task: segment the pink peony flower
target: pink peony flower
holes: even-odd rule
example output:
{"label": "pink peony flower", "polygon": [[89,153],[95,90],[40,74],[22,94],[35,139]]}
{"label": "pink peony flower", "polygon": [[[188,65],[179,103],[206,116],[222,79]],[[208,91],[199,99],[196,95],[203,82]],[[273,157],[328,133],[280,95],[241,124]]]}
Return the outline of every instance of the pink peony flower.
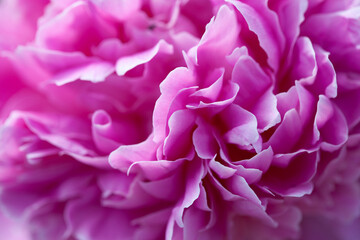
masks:
{"label": "pink peony flower", "polygon": [[99,0],[37,0],[33,2],[2,0],[0,4],[0,128],[0,219],[7,228],[2,230],[2,236],[15,239],[84,239],[91,240],[114,239],[236,239],[259,240],[292,239],[339,239],[354,240],[360,236],[357,227],[360,217],[360,183],[359,140],[360,112],[357,105],[360,95],[360,51],[360,1],[310,0],[227,1],[213,0],[135,0],[131,1]]}

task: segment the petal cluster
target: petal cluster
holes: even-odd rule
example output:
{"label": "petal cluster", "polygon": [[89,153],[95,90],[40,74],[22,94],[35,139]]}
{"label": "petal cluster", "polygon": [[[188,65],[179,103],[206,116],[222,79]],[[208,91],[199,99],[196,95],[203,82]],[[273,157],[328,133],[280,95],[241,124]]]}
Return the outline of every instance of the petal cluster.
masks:
{"label": "petal cluster", "polygon": [[360,105],[360,2],[356,0],[339,2],[335,0],[261,0],[257,1],[215,0],[65,0],[36,0],[31,3],[21,0],[2,0],[0,7],[0,219],[7,228],[2,235],[15,240],[46,239],[92,240],[113,239],[162,239],[171,240],[212,239],[285,240],[340,239],[353,240],[360,236],[357,227],[360,217]]}

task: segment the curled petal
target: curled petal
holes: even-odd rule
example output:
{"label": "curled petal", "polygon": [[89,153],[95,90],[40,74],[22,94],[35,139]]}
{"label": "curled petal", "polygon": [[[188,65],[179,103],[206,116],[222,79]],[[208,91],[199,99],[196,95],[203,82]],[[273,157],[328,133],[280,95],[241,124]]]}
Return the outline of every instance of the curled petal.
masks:
{"label": "curled petal", "polygon": [[168,112],[171,104],[173,100],[180,90],[190,87],[195,86],[195,79],[191,71],[185,68],[178,68],[169,73],[169,74],[165,80],[161,83],[160,88],[162,94],[159,98],[156,103],[154,110],[153,124],[154,128],[154,141],[158,142],[159,141],[165,139],[166,129],[166,125],[168,118]]}
{"label": "curled petal", "polygon": [[318,111],[316,117],[315,123],[323,142],[322,143],[322,148],[329,151],[333,151],[343,145],[347,141],[348,137],[348,127],[344,116],[325,96],[320,96],[318,104]]}
{"label": "curled petal", "polygon": [[278,21],[276,14],[267,8],[265,0],[260,1],[246,4],[240,1],[235,1],[229,0],[229,2],[234,5],[244,18],[250,30],[254,32],[257,36],[261,46],[265,51],[268,57],[268,63],[276,72],[279,68],[280,60],[284,50],[285,46],[285,39]]}
{"label": "curled petal", "polygon": [[188,110],[180,110],[173,113],[169,120],[169,133],[167,137],[164,141],[163,152],[164,156],[168,159],[187,158],[191,159],[191,155],[193,154],[192,145],[191,141],[193,132],[195,127],[195,118],[192,112]]}
{"label": "curled petal", "polygon": [[221,113],[221,117],[223,121],[229,130],[224,135],[225,140],[229,143],[236,144],[240,146],[247,146],[251,144],[255,144],[259,137],[257,129],[257,122],[255,117],[250,113],[237,105],[231,105]]}
{"label": "curled petal", "polygon": [[146,63],[153,59],[158,53],[172,54],[174,50],[173,51],[173,46],[163,40],[160,40],[154,47],[150,49],[143,52],[137,53],[133,55],[129,56],[121,57],[116,63],[116,73],[121,76],[124,75],[130,70],[138,66]]}
{"label": "curled petal", "polygon": [[145,161],[150,161],[155,159],[155,153],[154,149],[157,145],[152,139],[151,135],[148,139],[143,142],[137,144],[131,145],[125,145],[121,146],[117,149],[110,153],[109,158],[109,164],[114,168],[126,172],[133,163]]}
{"label": "curled petal", "polygon": [[[234,11],[225,5],[220,7],[220,8],[215,18],[214,17],[206,27],[206,30],[198,45],[189,51],[190,56],[193,58],[195,63],[201,64],[206,64],[210,67],[216,67],[221,66],[224,61],[226,56],[230,54],[236,43],[237,36],[239,33],[239,28]],[[233,26],[230,28],[226,28],[223,26]]]}

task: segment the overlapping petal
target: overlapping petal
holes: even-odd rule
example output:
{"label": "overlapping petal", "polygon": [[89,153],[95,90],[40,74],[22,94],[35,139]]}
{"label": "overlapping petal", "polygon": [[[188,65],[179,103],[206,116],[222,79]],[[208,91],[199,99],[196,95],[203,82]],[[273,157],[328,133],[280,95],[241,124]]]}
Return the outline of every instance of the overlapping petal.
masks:
{"label": "overlapping petal", "polygon": [[[8,227],[2,236],[28,239],[175,239],[246,239],[253,240],[330,238],[323,229],[332,226],[333,236],[351,240],[359,233],[354,228],[360,216],[359,157],[360,112],[357,105],[360,98],[359,1],[311,0],[228,1],[214,0],[141,0],[131,1],[99,0],[35,1],[33,5],[17,0],[13,2],[2,0],[0,4],[0,166],[0,219]],[[24,227],[20,235],[14,234],[15,224]],[[2,19],[9,19],[8,27]]]}

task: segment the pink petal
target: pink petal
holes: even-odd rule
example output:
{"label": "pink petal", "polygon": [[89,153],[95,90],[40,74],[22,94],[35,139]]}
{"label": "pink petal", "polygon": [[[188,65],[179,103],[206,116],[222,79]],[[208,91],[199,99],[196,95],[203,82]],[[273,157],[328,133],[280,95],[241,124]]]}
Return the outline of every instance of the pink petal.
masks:
{"label": "pink petal", "polygon": [[160,53],[167,54],[172,54],[174,50],[173,51],[173,46],[163,40],[160,40],[154,47],[150,49],[143,52],[137,53],[133,55],[120,58],[116,63],[116,73],[121,76],[124,75],[130,70],[136,67],[137,66],[144,64],[152,60],[156,55]]}

